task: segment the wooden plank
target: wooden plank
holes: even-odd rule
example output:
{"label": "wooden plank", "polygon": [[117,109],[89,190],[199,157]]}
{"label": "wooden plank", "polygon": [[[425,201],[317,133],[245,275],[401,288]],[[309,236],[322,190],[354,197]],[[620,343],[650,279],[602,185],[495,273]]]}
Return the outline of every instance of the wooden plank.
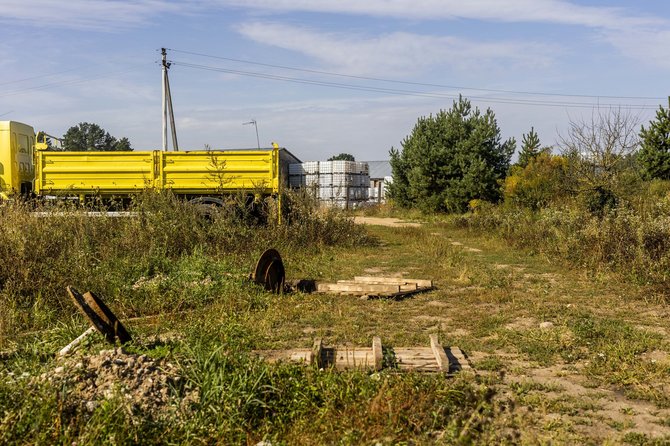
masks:
{"label": "wooden plank", "polygon": [[400,286],[400,292],[409,292],[416,291],[418,288],[416,284],[417,283],[409,283],[401,285]]}
{"label": "wooden plank", "polygon": [[58,356],[64,356],[68,354],[75,348],[87,337],[95,331],[95,327],[89,327],[88,329],[70,343],[58,352]]}
{"label": "wooden plank", "polygon": [[380,337],[374,336],[372,344],[372,352],[374,360],[374,369],[378,371],[382,369],[383,363],[383,353],[381,341]]}
{"label": "wooden plank", "polygon": [[311,365],[315,365],[319,368],[323,367],[322,366],[322,362],[321,355],[323,346],[322,345],[322,338],[315,338],[311,353],[310,362]]}
{"label": "wooden plank", "polygon": [[448,350],[448,354],[456,364],[455,365],[455,369],[458,371],[465,370],[472,371],[472,368],[468,360],[465,356],[462,351],[459,347],[449,347]]}
{"label": "wooden plank", "polygon": [[431,348],[435,357],[435,359],[439,367],[440,371],[449,373],[449,361],[446,354],[444,349],[439,342],[437,334],[431,334],[430,336]]}
{"label": "wooden plank", "polygon": [[440,371],[431,348],[427,347],[417,347],[413,348],[394,348],[396,359],[398,369],[402,371],[433,372],[437,372]]}
{"label": "wooden plank", "polygon": [[[320,368],[334,367],[339,370],[351,370],[356,369],[379,370],[383,368],[383,352],[380,338],[375,336],[373,339],[372,348],[358,348],[349,346],[335,347],[324,347],[320,338],[316,338],[312,349],[300,349],[255,351],[253,352],[270,362],[287,361],[316,365]],[[444,373],[464,371],[474,371],[471,365],[461,350],[457,347],[444,348],[439,342],[437,335],[430,335],[431,347],[398,347],[393,349],[395,357],[395,365],[400,372],[409,371],[431,373]]]}
{"label": "wooden plank", "polygon": [[287,350],[256,350],[252,353],[256,355],[271,363],[283,361],[302,362],[306,364],[310,363],[311,357],[311,349],[289,349]]}
{"label": "wooden plank", "polygon": [[317,292],[352,292],[364,294],[389,293],[396,293],[400,292],[400,288],[398,285],[376,284],[366,284],[344,283],[317,283]]}
{"label": "wooden plank", "polygon": [[360,276],[355,276],[354,281],[358,283],[385,284],[391,284],[400,285],[404,284],[415,283],[419,288],[432,287],[433,285],[432,280],[426,279],[395,278],[389,277]]}
{"label": "wooden plank", "polygon": [[363,348],[359,349],[347,347],[337,347],[335,355],[335,367],[340,370],[363,369],[374,369],[374,358],[372,349]]}
{"label": "wooden plank", "polygon": [[310,363],[311,359],[311,350],[307,349],[297,349],[289,352],[288,360],[294,362],[302,362],[306,364]]}

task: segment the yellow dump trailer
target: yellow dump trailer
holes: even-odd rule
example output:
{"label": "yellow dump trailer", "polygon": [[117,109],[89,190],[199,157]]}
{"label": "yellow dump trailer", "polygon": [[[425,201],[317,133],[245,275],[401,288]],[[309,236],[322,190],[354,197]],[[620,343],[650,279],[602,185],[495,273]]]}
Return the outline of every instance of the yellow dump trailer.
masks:
{"label": "yellow dump trailer", "polygon": [[34,174],[33,156],[35,143],[35,133],[31,126],[15,121],[0,121],[0,198],[4,199],[20,193],[29,193],[32,189]]}
{"label": "yellow dump trailer", "polygon": [[140,191],[144,189],[154,187],[154,154],[150,152],[71,152],[37,151],[36,156],[36,173],[34,187],[35,193],[39,195],[45,194],[52,195],[58,194],[120,196]]}
{"label": "yellow dump trailer", "polygon": [[155,152],[160,168],[157,187],[171,190],[175,193],[188,195],[201,194],[203,190],[227,192],[236,191],[246,191],[251,193],[264,195],[277,194],[279,190],[279,148],[268,150],[239,150],[217,151],[179,152]]}
{"label": "yellow dump trailer", "polygon": [[31,126],[13,121],[0,121],[0,200],[21,196],[55,196],[85,198],[94,197],[123,199],[145,190],[170,190],[175,194],[202,204],[223,204],[222,194],[244,193],[255,198],[274,196],[278,198],[281,186],[286,183],[289,164],[301,162],[288,151],[275,145],[270,149],[248,150],[221,150],[174,152],[152,151],[118,152],[73,152],[49,150],[48,135],[41,132],[37,136]]}
{"label": "yellow dump trailer", "polygon": [[192,152],[67,152],[37,151],[36,158],[35,193],[39,195],[94,195],[104,197],[114,196],[120,197],[147,189],[167,189],[179,195],[197,196],[236,192],[245,192],[257,195],[273,195],[279,193],[279,160],[278,149],[260,150],[196,151]]}

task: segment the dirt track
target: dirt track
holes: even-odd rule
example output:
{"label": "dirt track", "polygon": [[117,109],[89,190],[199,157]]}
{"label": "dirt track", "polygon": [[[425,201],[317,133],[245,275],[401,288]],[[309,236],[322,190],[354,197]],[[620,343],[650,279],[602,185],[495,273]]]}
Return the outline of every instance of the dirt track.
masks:
{"label": "dirt track", "polygon": [[396,218],[386,217],[362,217],[358,216],[354,218],[355,223],[360,224],[364,224],[381,226],[396,227],[420,227],[422,223],[404,221]]}

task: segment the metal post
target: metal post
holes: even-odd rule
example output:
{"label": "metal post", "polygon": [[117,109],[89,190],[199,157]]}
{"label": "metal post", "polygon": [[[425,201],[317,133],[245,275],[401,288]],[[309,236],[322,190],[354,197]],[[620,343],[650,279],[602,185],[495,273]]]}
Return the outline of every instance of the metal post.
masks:
{"label": "metal post", "polygon": [[243,123],[243,125],[254,125],[256,133],[257,141],[257,146],[260,150],[259,134],[258,133],[257,123],[255,119],[251,119],[253,120]]}
{"label": "metal post", "polygon": [[167,107],[166,100],[167,92],[166,88],[167,72],[166,51],[165,47],[161,49],[162,59],[162,150],[167,152]]}
{"label": "metal post", "polygon": [[171,91],[167,72],[166,70],[165,81],[166,79],[167,97],[167,104],[170,121],[171,130],[173,146],[173,151],[179,151],[174,115],[171,95]]}
{"label": "metal post", "polygon": [[170,120],[171,133],[174,151],[179,151],[178,145],[174,115],[169,82],[168,71],[171,64],[167,60],[166,48],[161,48],[162,60],[162,118],[163,140],[162,151],[168,151],[167,135],[168,115]]}

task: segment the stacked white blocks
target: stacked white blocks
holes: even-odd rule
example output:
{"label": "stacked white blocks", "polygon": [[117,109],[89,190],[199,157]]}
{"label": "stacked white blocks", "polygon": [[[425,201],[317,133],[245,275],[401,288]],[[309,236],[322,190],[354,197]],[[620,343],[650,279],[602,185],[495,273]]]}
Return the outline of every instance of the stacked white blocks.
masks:
{"label": "stacked white blocks", "polygon": [[318,187],[317,195],[321,201],[329,205],[340,207],[355,207],[359,202],[368,200],[369,190],[369,169],[367,163],[350,161],[323,161],[321,162],[307,162],[289,166],[289,186],[294,187]]}

